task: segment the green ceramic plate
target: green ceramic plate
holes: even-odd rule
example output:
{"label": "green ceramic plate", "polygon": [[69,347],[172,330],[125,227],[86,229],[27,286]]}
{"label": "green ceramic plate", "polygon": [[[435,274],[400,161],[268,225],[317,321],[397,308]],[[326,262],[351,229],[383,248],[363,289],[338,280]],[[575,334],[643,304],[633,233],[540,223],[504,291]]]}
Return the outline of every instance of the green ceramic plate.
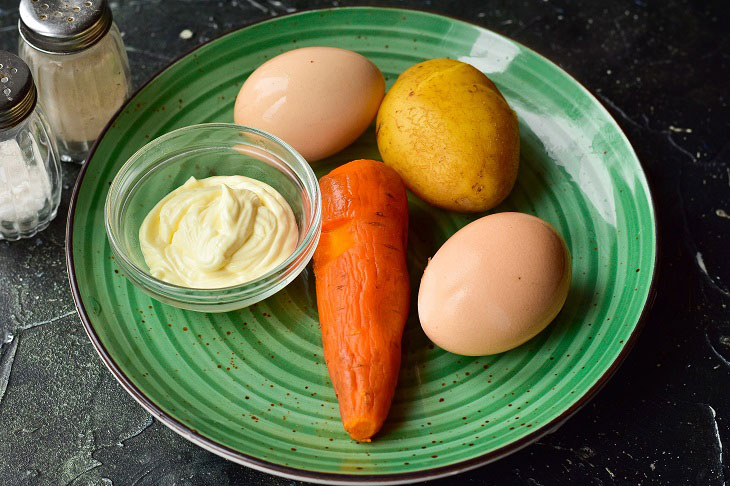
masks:
{"label": "green ceramic plate", "polygon": [[[636,337],[639,320],[649,298],[656,253],[655,219],[649,190],[637,157],[620,128],[593,96],[553,63],[521,45],[477,26],[428,13],[393,9],[347,8],[302,13],[263,22],[225,35],[177,61],[138,92],[107,129],[78,180],[68,222],[68,266],[77,306],[91,339],[107,366],[134,398],[162,422],[195,443],[233,461],[282,476],[334,483],[375,481],[405,483],[457,473],[502,457],[548,432],[584,404],[612,374]],[[565,308],[548,329],[518,349],[492,357],[460,357],[435,348],[422,333],[414,306],[404,335],[402,371],[387,425],[370,445],[351,441],[341,427],[336,399],[323,360],[312,273],[307,271],[277,295],[247,309],[226,314],[196,314],[160,304],[134,288],[117,269],[104,233],[103,206],[110,181],[128,157],[149,140],[179,127],[204,122],[231,122],[235,95],[251,71],[271,57],[294,48],[314,45],[338,46],[359,52],[378,64],[390,85],[403,70],[424,59],[448,57],[468,62],[487,73],[501,89],[520,119],[522,158],[516,188],[498,211],[520,211],[537,215],[553,224],[564,236],[573,256],[573,283]],[[409,266],[415,291],[426,261],[452,233],[476,217],[440,211],[411,196]],[[379,158],[372,129],[345,151],[315,166],[319,176],[353,158]]]}

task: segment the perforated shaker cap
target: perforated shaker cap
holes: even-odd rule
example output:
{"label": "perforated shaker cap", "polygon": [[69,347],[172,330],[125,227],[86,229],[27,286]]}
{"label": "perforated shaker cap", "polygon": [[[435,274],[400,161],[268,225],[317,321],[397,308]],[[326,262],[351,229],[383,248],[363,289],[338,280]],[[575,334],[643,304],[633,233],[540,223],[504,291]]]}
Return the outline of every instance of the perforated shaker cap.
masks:
{"label": "perforated shaker cap", "polygon": [[67,54],[80,51],[92,46],[108,32],[112,22],[112,16],[107,0],[21,0],[19,10],[20,14],[19,31],[24,40],[33,47],[41,51],[58,54]]}
{"label": "perforated shaker cap", "polygon": [[18,57],[6,51],[0,51],[0,131],[13,127],[26,118],[34,110],[36,103],[36,90],[31,73],[27,65]]}

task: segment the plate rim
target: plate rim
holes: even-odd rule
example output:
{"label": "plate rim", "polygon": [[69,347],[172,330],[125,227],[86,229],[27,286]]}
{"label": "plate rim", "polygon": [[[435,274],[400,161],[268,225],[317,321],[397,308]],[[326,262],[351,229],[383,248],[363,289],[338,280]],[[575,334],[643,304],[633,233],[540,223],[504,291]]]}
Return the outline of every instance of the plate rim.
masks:
{"label": "plate rim", "polygon": [[[660,231],[652,185],[641,161],[619,122],[596,96],[570,73],[547,57],[516,40],[471,21],[452,16],[423,9],[363,5],[357,6],[301,9],[295,12],[264,18],[226,31],[182,53],[156,72],[134,91],[108,122],[92,146],[77,176],[69,203],[66,225],[65,248],[67,273],[75,306],[85,331],[101,360],[127,393],[156,419],[179,435],[193,443],[223,458],[259,471],[291,479],[334,485],[373,484],[410,484],[459,474],[499,460],[520,450],[558,429],[597,395],[623,363],[635,345],[646,323],[646,318],[654,303],[660,258]],[[400,473],[358,475],[315,471],[277,464],[232,449],[204,436],[166,413],[150,399],[127,377],[102,343],[92,324],[81,297],[73,259],[73,224],[79,194],[89,163],[103,138],[120,115],[140,92],[179,61],[205,46],[225,36],[256,25],[288,17],[311,13],[338,10],[388,10],[396,12],[416,13],[445,18],[487,31],[510,41],[531,52],[554,66],[584,91],[616,126],[644,176],[654,232],[654,260],[648,291],[641,311],[631,334],[610,366],[590,388],[572,405],[552,420],[518,440],[480,456],[440,467]]]}

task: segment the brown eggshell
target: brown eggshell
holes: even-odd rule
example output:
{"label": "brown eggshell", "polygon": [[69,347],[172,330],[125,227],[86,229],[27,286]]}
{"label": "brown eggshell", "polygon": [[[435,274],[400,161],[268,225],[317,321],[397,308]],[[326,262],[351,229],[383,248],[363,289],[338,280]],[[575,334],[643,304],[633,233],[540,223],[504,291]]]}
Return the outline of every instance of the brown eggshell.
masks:
{"label": "brown eggshell", "polygon": [[428,264],[421,281],[418,299],[418,311],[423,330],[433,342],[443,349],[458,354],[471,356],[496,354],[519,346],[543,330],[556,316],[565,302],[571,282],[571,258],[565,242],[552,226],[537,217],[520,213],[507,212],[486,216],[467,225],[452,236],[438,251]]}
{"label": "brown eggshell", "polygon": [[311,162],[327,157],[343,149],[357,139],[367,128],[375,117],[384,95],[385,85],[382,73],[371,61],[359,54],[348,50],[330,47],[308,47],[290,51],[270,59],[253,72],[240,89],[234,108],[234,123],[259,129],[275,135],[291,145],[306,159]]}

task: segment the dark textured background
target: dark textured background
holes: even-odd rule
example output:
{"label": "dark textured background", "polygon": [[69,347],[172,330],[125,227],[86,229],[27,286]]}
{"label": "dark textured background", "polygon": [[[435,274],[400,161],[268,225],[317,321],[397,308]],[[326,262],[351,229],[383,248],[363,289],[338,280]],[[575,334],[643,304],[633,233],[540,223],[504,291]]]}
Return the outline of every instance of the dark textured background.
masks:
{"label": "dark textured background", "polygon": [[[377,5],[413,6],[470,20],[521,42],[552,59],[589,88],[615,116],[628,135],[648,173],[659,215],[661,256],[656,299],[635,350],[604,390],[561,429],[506,459],[458,477],[462,484],[586,485],[617,484],[685,484],[722,485],[730,478],[730,115],[730,14],[727,2],[623,1],[596,3],[588,1],[499,1],[483,2],[373,2]],[[58,217],[47,231],[28,241],[0,245],[0,484],[163,484],[210,484],[301,485],[229,463],[193,445],[155,421],[123,391],[95,353],[76,315],[68,286],[64,258],[64,226],[70,191],[79,169],[64,166],[64,195]],[[126,43],[135,86],[139,86],[168,62],[199,44],[237,26],[306,8],[356,4],[360,2],[248,0],[205,1],[183,0],[115,0],[110,3]],[[0,48],[16,51],[17,0],[0,0]],[[179,35],[186,28],[194,37],[184,41]],[[430,483],[441,486],[455,482],[448,479]]]}

